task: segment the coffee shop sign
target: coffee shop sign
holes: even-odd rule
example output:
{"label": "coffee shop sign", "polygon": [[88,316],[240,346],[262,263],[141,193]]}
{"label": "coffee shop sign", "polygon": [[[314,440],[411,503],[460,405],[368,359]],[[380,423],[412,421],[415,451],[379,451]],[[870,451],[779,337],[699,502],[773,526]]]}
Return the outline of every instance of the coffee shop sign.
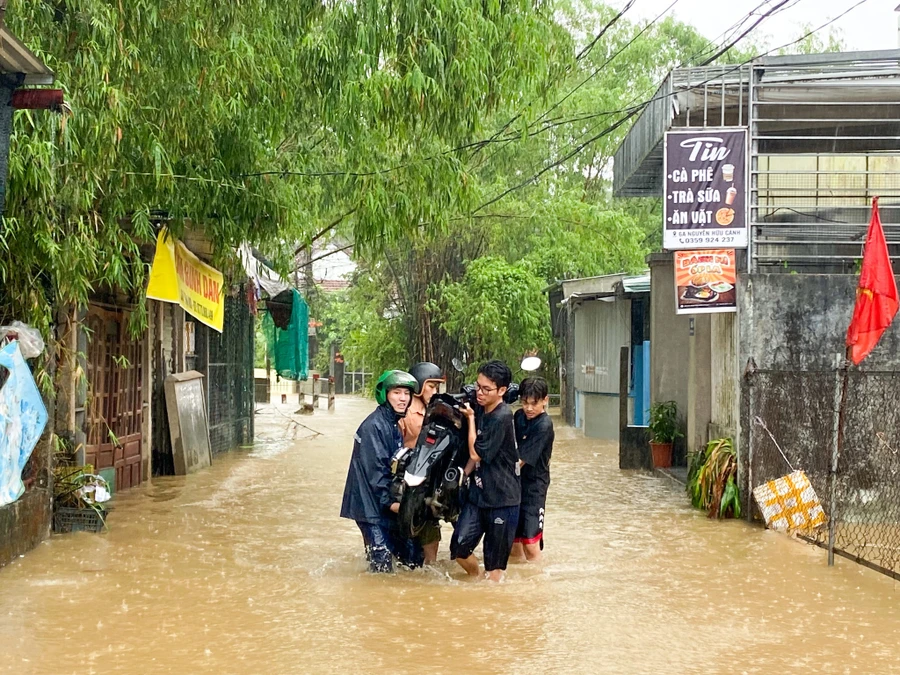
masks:
{"label": "coffee shop sign", "polygon": [[739,128],[704,132],[693,130],[675,130],[667,132],[665,140],[664,167],[666,176],[665,194],[664,247],[669,250],[732,247],[743,247],[747,246],[745,178],[746,130]]}

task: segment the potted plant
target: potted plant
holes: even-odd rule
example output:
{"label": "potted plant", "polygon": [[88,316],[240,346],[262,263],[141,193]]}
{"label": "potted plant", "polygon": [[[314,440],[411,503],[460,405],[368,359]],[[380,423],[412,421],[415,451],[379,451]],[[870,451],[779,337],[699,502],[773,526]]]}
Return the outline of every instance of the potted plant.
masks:
{"label": "potted plant", "polygon": [[679,429],[677,411],[677,405],[675,401],[667,401],[651,405],[650,412],[649,429],[651,433],[650,443],[653,468],[672,467],[673,444],[675,440],[683,436]]}

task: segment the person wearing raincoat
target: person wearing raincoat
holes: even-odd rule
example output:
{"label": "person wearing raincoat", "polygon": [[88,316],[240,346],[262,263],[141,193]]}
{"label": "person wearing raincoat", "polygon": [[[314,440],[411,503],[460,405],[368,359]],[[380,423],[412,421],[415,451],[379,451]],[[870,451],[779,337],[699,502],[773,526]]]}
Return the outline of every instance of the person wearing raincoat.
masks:
{"label": "person wearing raincoat", "polygon": [[401,538],[397,524],[398,503],[391,496],[391,459],[402,446],[402,436],[398,423],[405,415],[417,383],[413,376],[403,371],[393,370],[383,372],[376,385],[375,394],[378,406],[357,429],[343,496],[341,516],[355,521],[362,535],[370,572],[393,572],[393,556],[403,565],[415,567],[422,565],[422,548],[416,541]]}

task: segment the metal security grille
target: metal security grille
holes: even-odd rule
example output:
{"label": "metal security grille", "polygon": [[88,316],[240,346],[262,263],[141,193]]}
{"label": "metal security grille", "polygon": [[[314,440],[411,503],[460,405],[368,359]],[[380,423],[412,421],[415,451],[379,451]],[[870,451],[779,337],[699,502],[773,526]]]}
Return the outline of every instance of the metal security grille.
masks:
{"label": "metal security grille", "polygon": [[749,81],[751,148],[751,271],[852,272],[861,254],[873,196],[880,196],[881,217],[893,257],[900,257],[900,63],[897,58],[856,58],[849,54],[796,57],[790,61],[766,60],[752,64]]}
{"label": "metal security grille", "polygon": [[224,328],[221,334],[201,324],[196,324],[196,368],[205,375],[211,449],[215,453],[223,452],[251,442],[253,437],[254,393],[254,320],[241,292],[237,297],[226,298],[224,322]]}
{"label": "metal security grille", "polygon": [[[758,371],[749,376],[750,405],[758,418],[751,423],[748,464],[750,484],[755,486],[790,472],[774,441],[784,449],[790,462],[806,472],[833,526],[808,535],[811,541],[838,554],[900,580],[900,442],[900,409],[896,405],[900,392],[900,372],[852,371],[847,378],[844,415],[836,416],[844,380],[840,371],[829,370],[816,372],[776,371]],[[840,446],[836,441],[836,433],[841,435]]]}
{"label": "metal security grille", "polygon": [[615,154],[614,189],[616,196],[658,196],[662,189],[662,140],[667,130],[685,128],[707,129],[750,126],[750,229],[749,272],[853,273],[861,254],[873,196],[880,196],[881,217],[893,258],[900,258],[900,51],[764,57],[740,66],[710,66],[675,70],[666,78]]}

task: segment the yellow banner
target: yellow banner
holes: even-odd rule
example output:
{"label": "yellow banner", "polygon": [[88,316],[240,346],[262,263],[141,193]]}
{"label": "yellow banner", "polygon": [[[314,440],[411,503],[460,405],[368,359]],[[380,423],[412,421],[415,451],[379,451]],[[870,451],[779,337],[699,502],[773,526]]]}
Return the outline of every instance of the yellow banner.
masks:
{"label": "yellow banner", "polygon": [[146,297],[156,300],[180,304],[185,311],[203,323],[222,333],[224,323],[224,299],[223,276],[221,272],[204,263],[186,248],[183,243],[168,234],[167,229],[162,229],[159,234]]}

